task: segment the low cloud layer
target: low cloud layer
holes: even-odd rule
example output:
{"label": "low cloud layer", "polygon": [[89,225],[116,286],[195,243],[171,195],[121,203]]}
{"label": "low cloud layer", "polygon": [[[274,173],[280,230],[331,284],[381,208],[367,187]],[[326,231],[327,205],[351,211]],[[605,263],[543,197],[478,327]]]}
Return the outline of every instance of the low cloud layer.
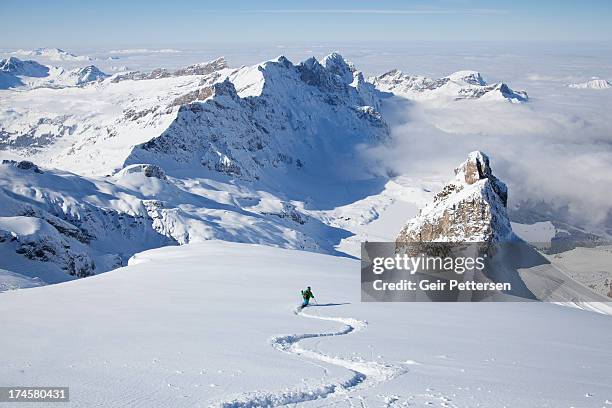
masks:
{"label": "low cloud layer", "polygon": [[445,104],[415,103],[395,98],[386,103],[385,112],[391,123],[393,140],[390,145],[369,150],[367,154],[382,162],[396,173],[449,179],[455,166],[464,160],[469,151],[482,150],[491,156],[493,171],[510,186],[510,206],[528,200],[545,202],[552,208],[564,208],[573,222],[601,232],[610,223],[612,208],[610,193],[612,186],[612,120],[606,112],[606,106],[612,106],[612,92],[588,94],[564,90],[562,95],[551,94],[522,105],[513,105],[505,102],[459,101]]}

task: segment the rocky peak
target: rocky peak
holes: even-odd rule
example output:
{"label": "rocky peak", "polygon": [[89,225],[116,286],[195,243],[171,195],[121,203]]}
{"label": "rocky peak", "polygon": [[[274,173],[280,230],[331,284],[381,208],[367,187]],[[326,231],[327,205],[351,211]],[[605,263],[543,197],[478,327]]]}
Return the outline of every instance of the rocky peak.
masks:
{"label": "rocky peak", "polygon": [[213,92],[215,96],[227,96],[235,100],[239,99],[236,89],[233,83],[227,78],[222,82],[217,82],[212,85]]}
{"label": "rocky peak", "polygon": [[465,71],[459,71],[452,74],[447,77],[452,81],[459,82],[472,85],[481,86],[486,86],[487,84],[485,80],[484,80],[479,72],[475,71],[463,70]]}
{"label": "rocky peak", "polygon": [[76,78],[76,84],[78,85],[99,80],[99,79],[103,79],[109,76],[94,65],[90,65],[85,67],[77,69],[73,71],[74,75]]}
{"label": "rocky peak", "polygon": [[427,206],[420,211],[419,215],[409,221],[399,234],[397,242],[500,242],[510,240],[513,235],[507,213],[507,186],[493,175],[488,156],[480,151],[474,151],[469,154],[467,160],[455,169],[455,178],[444,186],[442,190],[434,197],[433,203]]}
{"label": "rocky peak", "polygon": [[220,57],[212,61],[195,64],[182,68],[178,69],[174,71],[173,76],[198,75],[207,75],[220,70],[228,68],[228,65],[224,57]]}
{"label": "rocky peak", "polygon": [[350,84],[353,80],[353,72],[356,70],[338,53],[334,52],[323,59],[323,64],[327,71],[337,76],[345,83]]}
{"label": "rocky peak", "polygon": [[2,72],[14,75],[20,75],[34,77],[43,77],[48,75],[49,68],[32,60],[23,61],[15,57],[10,57],[6,59],[0,59],[0,72]]}
{"label": "rocky peak", "polygon": [[307,84],[319,87],[327,83],[327,72],[323,66],[319,62],[315,57],[311,57],[298,65],[298,69],[300,73],[300,78]]}
{"label": "rocky peak", "polygon": [[2,163],[4,165],[9,165],[17,168],[21,170],[27,170],[32,171],[36,173],[42,174],[43,172],[37,165],[30,161],[25,160],[21,161],[9,160],[3,160]]}
{"label": "rocky peak", "polygon": [[469,152],[468,159],[455,169],[456,181],[460,184],[472,185],[481,180],[487,179],[490,182],[491,186],[505,206],[507,205],[507,188],[505,184],[494,176],[491,169],[488,156],[480,151]]}
{"label": "rocky peak", "polygon": [[125,167],[117,172],[117,177],[123,177],[127,175],[136,174],[141,174],[149,178],[156,178],[162,180],[166,180],[167,178],[165,172],[161,167],[157,165],[145,164],[133,164]]}

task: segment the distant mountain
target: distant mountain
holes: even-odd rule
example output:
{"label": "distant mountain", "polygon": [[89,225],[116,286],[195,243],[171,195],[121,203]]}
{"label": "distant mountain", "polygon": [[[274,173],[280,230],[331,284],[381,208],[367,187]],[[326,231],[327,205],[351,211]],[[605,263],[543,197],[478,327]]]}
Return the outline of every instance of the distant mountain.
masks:
{"label": "distant mountain", "polygon": [[75,85],[80,85],[100,80],[105,78],[110,75],[106,74],[93,65],[88,66],[68,71],[67,72],[66,76],[74,78]]}
{"label": "distant mountain", "polygon": [[[150,72],[132,71],[126,72],[120,72],[112,77],[111,81],[116,83],[125,80],[140,80],[159,79],[171,77],[175,77],[193,75],[207,75],[220,70],[228,68],[225,58],[221,57],[209,62],[195,64],[175,70],[160,69],[155,69]],[[124,71],[128,70],[120,70]]]}
{"label": "distant mountain", "polygon": [[49,75],[49,68],[32,60],[23,61],[14,57],[10,57],[7,59],[0,59],[0,72],[16,76],[39,77],[44,77]]}
{"label": "distant mountain", "polygon": [[21,49],[16,51],[11,54],[13,55],[23,57],[34,57],[44,59],[51,61],[58,61],[56,62],[65,61],[75,62],[78,61],[92,61],[93,58],[86,56],[79,56],[58,48],[36,48],[38,49],[27,50]]}
{"label": "distant mountain", "polygon": [[42,87],[55,87],[78,86],[103,79],[109,76],[93,65],[69,70],[60,67],[46,66],[32,60],[23,61],[15,57],[10,57],[7,59],[0,59],[0,89],[7,89],[21,87],[27,87],[31,88]]}
{"label": "distant mountain", "polygon": [[567,86],[571,88],[582,89],[608,89],[612,87],[612,85],[609,81],[602,79],[596,78],[580,83],[574,83]]}
{"label": "distant mountain", "polygon": [[0,59],[0,89],[8,89],[25,85],[21,77],[43,78],[49,76],[49,68],[34,61],[29,60],[25,62],[14,57],[11,57],[7,59]]}
{"label": "distant mountain", "polygon": [[503,100],[515,103],[527,102],[528,98],[526,91],[513,91],[506,83],[489,84],[482,78],[481,74],[475,71],[460,71],[439,79],[433,79],[422,76],[405,74],[398,70],[393,70],[369,80],[379,89],[393,93],[410,99],[427,100],[434,100],[438,99],[445,100],[479,99],[486,100]]}

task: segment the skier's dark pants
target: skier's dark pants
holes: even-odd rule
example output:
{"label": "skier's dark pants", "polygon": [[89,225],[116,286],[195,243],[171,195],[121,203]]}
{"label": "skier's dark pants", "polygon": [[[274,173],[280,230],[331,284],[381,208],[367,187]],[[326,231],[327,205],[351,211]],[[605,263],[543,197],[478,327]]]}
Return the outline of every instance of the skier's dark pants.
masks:
{"label": "skier's dark pants", "polygon": [[309,299],[308,298],[304,298],[303,300],[302,307],[303,308],[307,306],[308,306],[309,302]]}

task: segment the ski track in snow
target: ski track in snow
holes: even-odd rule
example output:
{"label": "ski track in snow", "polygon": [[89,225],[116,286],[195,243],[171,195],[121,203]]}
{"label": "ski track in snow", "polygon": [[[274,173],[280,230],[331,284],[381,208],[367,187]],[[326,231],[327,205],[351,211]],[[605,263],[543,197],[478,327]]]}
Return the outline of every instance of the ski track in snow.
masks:
{"label": "ski track in snow", "polygon": [[355,333],[367,327],[367,322],[351,318],[321,316],[308,314],[297,310],[297,315],[313,319],[338,322],[344,325],[340,330],[330,332],[295,334],[273,337],[270,342],[273,347],[282,352],[291,354],[306,358],[312,362],[312,360],[345,368],[353,374],[349,378],[335,382],[325,383],[313,388],[288,390],[277,392],[258,391],[245,394],[241,397],[219,404],[223,408],[239,408],[272,407],[301,403],[334,396],[344,396],[348,397],[347,393],[353,388],[361,385],[370,387],[382,382],[388,381],[407,372],[405,368],[375,361],[355,361],[327,355],[321,352],[303,348],[298,344],[303,339],[342,336]]}

